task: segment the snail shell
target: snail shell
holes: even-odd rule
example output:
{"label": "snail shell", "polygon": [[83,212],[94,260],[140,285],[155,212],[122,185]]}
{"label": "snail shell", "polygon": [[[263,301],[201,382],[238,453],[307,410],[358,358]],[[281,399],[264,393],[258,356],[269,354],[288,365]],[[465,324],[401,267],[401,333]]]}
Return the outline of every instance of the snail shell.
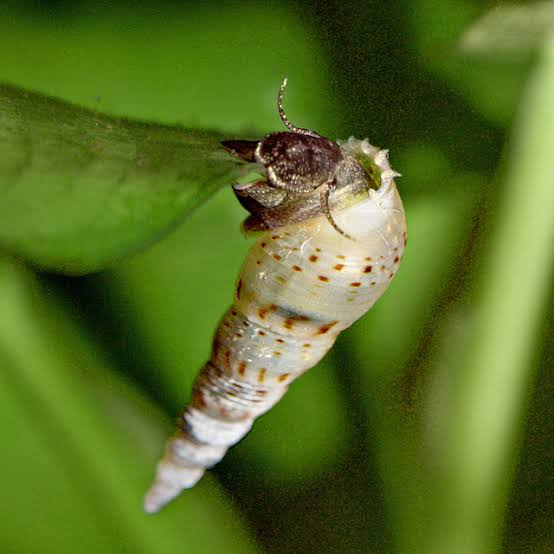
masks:
{"label": "snail shell", "polygon": [[[185,489],[194,486],[208,468],[219,462],[227,450],[249,431],[255,419],[270,409],[286,392],[291,382],[316,364],[332,347],[338,335],[368,311],[386,290],[398,269],[406,242],[406,225],[403,207],[393,178],[398,174],[390,168],[387,152],[371,146],[368,142],[351,138],[343,144],[334,143],[340,152],[334,164],[353,165],[340,185],[334,183],[327,197],[327,207],[319,189],[329,185],[329,179],[319,171],[320,182],[309,190],[302,178],[303,191],[275,186],[268,170],[267,181],[250,185],[284,192],[276,205],[274,197],[269,208],[259,201],[259,189],[250,195],[239,188],[236,195],[245,197],[252,214],[247,228],[266,231],[251,248],[243,264],[236,286],[234,304],[224,316],[215,334],[211,358],[200,372],[195,382],[191,401],[182,414],[177,433],[168,442],[164,456],[158,466],[155,481],[145,498],[144,511],[155,512]],[[242,158],[259,164],[246,141],[233,141],[233,151]],[[365,176],[366,190],[347,182],[348,174],[358,180],[360,168]],[[292,127],[294,132],[281,134],[310,134],[309,139],[318,134]],[[331,166],[327,174],[335,175],[337,171]],[[279,99],[282,112],[282,87]]]}

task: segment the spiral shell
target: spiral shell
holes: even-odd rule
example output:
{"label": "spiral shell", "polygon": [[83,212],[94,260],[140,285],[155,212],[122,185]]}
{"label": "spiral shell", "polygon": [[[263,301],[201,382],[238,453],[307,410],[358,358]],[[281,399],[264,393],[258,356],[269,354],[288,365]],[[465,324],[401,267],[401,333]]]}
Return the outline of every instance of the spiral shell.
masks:
{"label": "spiral shell", "polygon": [[291,382],[317,363],[332,347],[339,333],[360,318],[380,298],[397,272],[406,242],[406,226],[403,206],[394,182],[395,172],[390,168],[387,152],[371,146],[368,142],[351,138],[339,146],[344,159],[355,161],[376,184],[376,188],[368,187],[362,200],[356,192],[355,201],[335,209],[330,201],[333,225],[326,213],[269,229],[252,246],[243,264],[236,286],[234,304],[224,316],[216,332],[211,357],[196,379],[190,404],[184,409],[176,435],[169,440],[165,454],[158,466],[155,481],[145,498],[144,509],[148,512],[155,512],[184,489],[194,486],[208,468],[220,461],[229,447],[238,442],[250,429],[255,419],[270,409],[286,392]]}

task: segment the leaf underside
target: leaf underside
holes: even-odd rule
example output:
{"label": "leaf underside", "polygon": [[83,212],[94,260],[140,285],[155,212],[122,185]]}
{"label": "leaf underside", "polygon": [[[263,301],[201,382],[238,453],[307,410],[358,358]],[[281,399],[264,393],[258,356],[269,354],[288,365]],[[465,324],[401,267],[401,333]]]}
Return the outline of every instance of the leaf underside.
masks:
{"label": "leaf underside", "polygon": [[7,85],[0,85],[0,249],[6,253],[23,259],[42,269],[69,274],[82,274],[99,270],[114,261],[139,250],[163,235],[220,188],[238,177],[242,163],[223,150],[219,142],[225,137],[217,133],[147,123],[112,117]]}

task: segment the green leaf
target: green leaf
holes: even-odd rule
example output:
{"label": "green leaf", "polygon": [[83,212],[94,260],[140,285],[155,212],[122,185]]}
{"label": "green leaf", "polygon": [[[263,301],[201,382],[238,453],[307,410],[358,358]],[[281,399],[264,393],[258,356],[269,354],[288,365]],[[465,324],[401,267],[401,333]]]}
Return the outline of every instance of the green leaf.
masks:
{"label": "green leaf", "polygon": [[216,133],[139,122],[107,116],[60,101],[5,85],[0,85],[0,248],[47,270],[73,274],[81,274],[101,269],[115,260],[141,249],[164,234],[222,186],[230,183],[240,175],[242,164],[224,151],[219,144],[222,137]]}
{"label": "green leaf", "polygon": [[[496,53],[486,56],[469,55],[469,51],[461,46],[465,37],[483,11],[483,3],[475,2],[471,0],[418,0],[418,9],[410,10],[407,15],[419,54],[417,58],[429,70],[447,85],[449,94],[454,91],[463,96],[465,101],[476,111],[497,127],[505,127],[511,120],[516,109],[529,69],[528,59],[524,56],[501,56]],[[466,140],[475,142],[471,134],[476,131],[467,125],[471,120],[470,111],[461,116],[466,122],[463,131],[468,133]]]}
{"label": "green leaf", "polygon": [[496,6],[481,17],[466,30],[460,40],[458,45],[461,51],[475,55],[506,55],[512,58],[519,55],[525,55],[531,51],[540,49],[547,39],[554,31],[554,1],[541,1],[525,5]]}
{"label": "green leaf", "polygon": [[50,293],[47,303],[29,272],[0,259],[0,416],[3,422],[0,443],[0,488],[3,500],[0,509],[0,552],[140,552],[146,554],[173,552],[250,552],[256,550],[231,506],[209,476],[156,517],[147,516],[142,509],[142,497],[152,478],[161,442],[171,427],[149,401],[115,371],[107,369],[101,352],[83,334]]}

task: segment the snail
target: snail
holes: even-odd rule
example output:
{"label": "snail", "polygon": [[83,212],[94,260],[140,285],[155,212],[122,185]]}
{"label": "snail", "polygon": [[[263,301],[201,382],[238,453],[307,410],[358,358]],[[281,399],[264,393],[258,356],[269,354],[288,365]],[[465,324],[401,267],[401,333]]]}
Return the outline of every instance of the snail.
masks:
{"label": "snail", "polygon": [[215,334],[211,357],[197,376],[189,405],[183,411],[176,433],[168,442],[153,484],[145,497],[144,508],[147,513],[156,512],[184,489],[192,488],[208,469],[220,461],[228,449],[248,433],[256,419],[277,403],[294,380],[316,364],[330,350],[339,334],[367,312],[386,290],[398,269],[406,243],[406,223],[402,203],[394,181],[398,174],[389,166],[388,153],[353,137],[343,142],[335,142],[310,130],[296,127],[288,119],[282,107],[286,78],[279,89],[278,110],[287,131],[271,133],[258,141],[231,140],[221,143],[230,153],[249,163],[258,176],[248,183],[233,186],[236,197],[250,214],[243,224],[246,233],[262,233],[246,256],[238,277],[233,305],[223,317]]}

